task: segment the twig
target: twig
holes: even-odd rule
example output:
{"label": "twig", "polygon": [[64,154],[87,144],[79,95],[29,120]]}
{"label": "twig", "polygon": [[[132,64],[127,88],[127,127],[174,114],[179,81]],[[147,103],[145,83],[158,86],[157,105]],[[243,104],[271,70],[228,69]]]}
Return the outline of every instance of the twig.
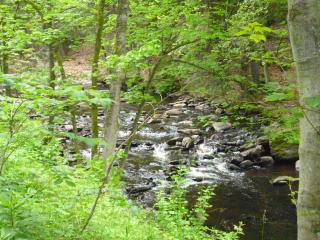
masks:
{"label": "twig", "polygon": [[[97,194],[89,214],[83,226],[77,239],[80,239],[81,236],[87,228],[90,222],[93,217],[97,207],[99,199],[101,198],[104,192],[103,190],[108,183],[110,178],[110,175],[116,160],[117,155],[122,148],[123,146],[127,145],[131,138],[136,134],[138,130],[146,124],[155,114],[157,109],[153,107],[153,110],[149,111],[145,120],[136,128],[131,132],[126,141],[125,141],[119,146],[114,154],[110,163],[108,166],[105,177],[104,177],[102,182],[100,186],[99,185],[99,190]],[[161,104],[167,99],[173,95],[177,93],[182,92],[189,84],[186,85],[180,90],[174,93],[170,94],[157,104],[157,106]]]}
{"label": "twig", "polygon": [[303,113],[305,118],[307,121],[316,132],[320,137],[320,131],[312,122],[307,115],[303,109],[302,111]]}

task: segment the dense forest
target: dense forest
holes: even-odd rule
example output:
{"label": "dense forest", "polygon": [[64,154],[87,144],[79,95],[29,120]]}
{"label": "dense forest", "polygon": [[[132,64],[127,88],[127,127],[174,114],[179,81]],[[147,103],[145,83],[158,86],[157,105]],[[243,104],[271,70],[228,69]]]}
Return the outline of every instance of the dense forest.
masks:
{"label": "dense forest", "polygon": [[0,240],[46,239],[145,240],[295,240],[320,240],[320,81],[320,2],[315,0],[75,0],[0,0]]}

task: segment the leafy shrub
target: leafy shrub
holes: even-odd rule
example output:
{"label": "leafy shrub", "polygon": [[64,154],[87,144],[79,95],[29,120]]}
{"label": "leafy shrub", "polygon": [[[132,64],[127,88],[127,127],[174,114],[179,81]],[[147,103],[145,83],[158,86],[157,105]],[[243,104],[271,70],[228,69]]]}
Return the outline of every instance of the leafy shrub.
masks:
{"label": "leafy shrub", "polygon": [[212,187],[203,188],[200,192],[194,207],[191,209],[187,208],[186,191],[183,187],[185,180],[182,176],[185,172],[185,169],[181,169],[177,176],[173,176],[174,184],[170,186],[170,192],[172,193],[167,196],[163,190],[158,193],[158,201],[155,206],[157,210],[156,217],[156,222],[167,234],[166,239],[193,240],[205,240],[214,239],[216,240],[231,239],[235,240],[239,238],[242,233],[241,225],[236,227],[234,232],[228,233],[204,226],[203,224],[207,219],[208,215],[206,211],[211,206],[209,201],[214,194],[213,192],[214,188]]}

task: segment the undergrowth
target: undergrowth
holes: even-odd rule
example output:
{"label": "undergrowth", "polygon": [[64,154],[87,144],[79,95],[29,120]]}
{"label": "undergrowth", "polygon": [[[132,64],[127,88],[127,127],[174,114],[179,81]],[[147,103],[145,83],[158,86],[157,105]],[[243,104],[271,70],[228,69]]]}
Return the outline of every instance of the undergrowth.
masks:
{"label": "undergrowth", "polygon": [[[236,228],[234,232],[228,233],[207,228],[203,225],[203,221],[206,217],[206,210],[208,206],[208,200],[212,195],[212,189],[203,190],[194,209],[190,210],[186,208],[185,191],[181,187],[178,177],[172,188],[172,194],[168,196],[160,193],[158,201],[156,205],[157,211],[144,210],[125,198],[121,191],[123,184],[120,180],[121,171],[114,171],[111,180],[99,202],[93,218],[85,232],[80,236],[80,230],[91,208],[103,176],[103,162],[98,160],[85,162],[72,167],[68,165],[61,142],[61,136],[46,129],[40,117],[29,118],[30,110],[27,104],[17,110],[14,118],[10,115],[18,104],[12,104],[13,99],[2,101],[0,125],[1,129],[1,163],[6,160],[0,179],[0,240],[36,239],[66,239],[137,240],[188,239],[192,240],[207,239],[239,239],[241,228]],[[10,134],[14,131],[14,136]]]}

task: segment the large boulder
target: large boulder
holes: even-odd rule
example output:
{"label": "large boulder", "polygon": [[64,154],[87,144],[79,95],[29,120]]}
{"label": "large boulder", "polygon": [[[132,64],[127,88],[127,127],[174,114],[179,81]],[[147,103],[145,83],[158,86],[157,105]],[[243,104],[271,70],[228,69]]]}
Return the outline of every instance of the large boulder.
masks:
{"label": "large boulder", "polygon": [[280,143],[272,142],[270,148],[271,154],[274,159],[277,163],[292,163],[296,162],[299,158],[299,151],[298,153],[299,145],[297,144]]}

